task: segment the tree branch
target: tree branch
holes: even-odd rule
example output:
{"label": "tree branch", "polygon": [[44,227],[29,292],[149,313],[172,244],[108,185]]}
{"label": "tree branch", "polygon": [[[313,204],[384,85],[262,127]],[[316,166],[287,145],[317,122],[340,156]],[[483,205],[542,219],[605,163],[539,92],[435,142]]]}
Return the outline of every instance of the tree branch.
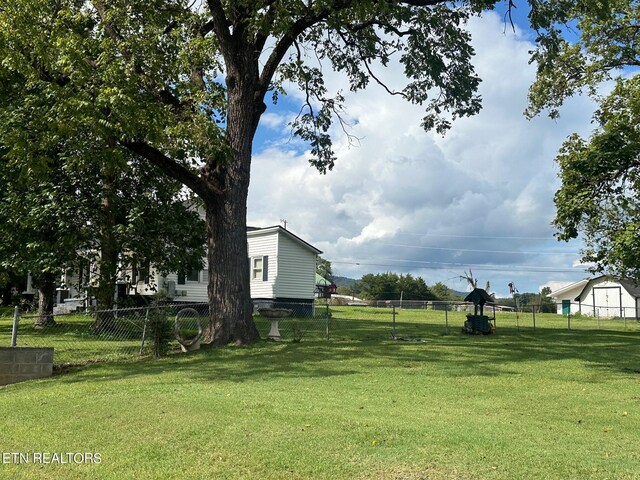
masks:
{"label": "tree branch", "polygon": [[[294,40],[307,29],[325,20],[331,15],[343,10],[350,8],[354,4],[353,0],[336,0],[322,11],[315,12],[309,7],[309,15],[299,18],[292,26],[289,32],[282,37],[276,44],[264,67],[260,76],[260,94],[265,95],[277,68],[280,64],[286,53],[293,44]],[[439,4],[446,3],[447,0],[389,0],[389,2],[395,4],[419,7],[434,6]]]}
{"label": "tree branch", "polygon": [[[268,34],[258,33],[255,39],[255,51],[256,59],[259,57],[264,47],[269,36]],[[275,18],[276,7],[274,6],[275,0],[267,2],[267,10],[264,16],[267,26],[271,27],[272,23]],[[267,28],[267,31],[270,31],[270,28]]]}
{"label": "tree branch", "polygon": [[447,0],[401,0],[397,2],[397,3],[406,5],[420,7],[429,6],[434,6],[438,4],[447,3]]}
{"label": "tree branch", "polygon": [[225,14],[224,9],[220,0],[207,0],[207,4],[211,15],[211,27],[217,38],[224,53],[227,54],[232,50],[233,39],[230,30],[230,24]]}
{"label": "tree branch", "polygon": [[515,25],[513,20],[512,11],[515,8],[517,8],[513,0],[509,0],[507,12],[505,13],[504,18],[505,27],[502,33],[506,33],[507,23],[507,19],[513,31],[515,34]]}
{"label": "tree branch", "polygon": [[392,90],[382,81],[374,74],[370,67],[371,67],[369,61],[363,51],[361,47],[357,42],[353,42],[346,38],[342,31],[337,31],[338,34],[343,41],[346,46],[349,46],[357,50],[358,56],[368,73],[370,77],[384,89],[389,95],[393,95],[402,96],[403,98],[407,98],[407,96],[404,92],[400,91]]}
{"label": "tree branch", "polygon": [[354,0],[337,0],[334,4],[317,13],[302,17],[295,22],[288,33],[283,36],[276,44],[271,54],[266,62],[259,79],[259,94],[265,95],[277,68],[285,55],[294,42],[305,30],[329,17],[332,13],[349,8],[352,4]]}
{"label": "tree branch", "polygon": [[195,193],[202,198],[206,198],[214,194],[219,194],[223,192],[219,187],[208,182],[182,165],[178,163],[154,147],[142,141],[120,141],[121,145],[133,152],[141,156],[160,169],[166,174],[181,182]]}

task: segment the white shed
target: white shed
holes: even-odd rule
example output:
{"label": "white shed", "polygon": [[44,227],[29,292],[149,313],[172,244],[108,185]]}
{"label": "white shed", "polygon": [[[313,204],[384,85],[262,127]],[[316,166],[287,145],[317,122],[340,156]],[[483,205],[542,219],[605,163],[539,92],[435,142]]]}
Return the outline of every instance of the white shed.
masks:
{"label": "white shed", "polygon": [[605,318],[617,317],[624,318],[638,318],[640,313],[640,286],[633,281],[625,279],[618,279],[607,275],[574,283],[551,292],[550,296],[558,303],[558,314],[578,313],[591,316]]}

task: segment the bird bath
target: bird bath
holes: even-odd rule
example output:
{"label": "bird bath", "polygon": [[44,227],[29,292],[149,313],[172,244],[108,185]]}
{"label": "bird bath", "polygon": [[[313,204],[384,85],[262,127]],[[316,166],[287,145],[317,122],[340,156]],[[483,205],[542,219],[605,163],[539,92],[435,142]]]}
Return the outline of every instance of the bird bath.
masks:
{"label": "bird bath", "polygon": [[271,319],[271,328],[268,334],[267,338],[273,340],[280,340],[281,336],[279,330],[279,320],[288,317],[292,314],[292,310],[283,308],[262,308],[257,311],[262,316]]}

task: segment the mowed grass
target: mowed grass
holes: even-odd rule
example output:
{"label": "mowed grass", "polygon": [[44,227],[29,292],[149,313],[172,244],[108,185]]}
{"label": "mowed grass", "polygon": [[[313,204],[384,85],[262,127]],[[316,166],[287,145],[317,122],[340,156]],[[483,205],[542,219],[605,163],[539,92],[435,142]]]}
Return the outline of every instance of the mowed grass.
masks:
{"label": "mowed grass", "polygon": [[[535,332],[527,315],[499,314],[495,336],[469,336],[459,333],[464,314],[448,312],[448,335],[443,312],[412,312],[404,310],[397,315],[397,332],[406,341],[392,341],[389,315],[380,309],[332,310],[331,341],[324,340],[322,319],[314,319],[300,341],[260,342],[254,346],[213,349],[156,360],[122,361],[95,365],[51,378],[0,388],[3,417],[0,436],[2,452],[100,452],[101,464],[0,464],[0,478],[110,478],[425,479],[640,479],[640,336],[636,321],[614,321],[589,330],[573,325],[569,332],[565,317],[537,316]],[[268,331],[269,322],[259,321],[259,329]]]}

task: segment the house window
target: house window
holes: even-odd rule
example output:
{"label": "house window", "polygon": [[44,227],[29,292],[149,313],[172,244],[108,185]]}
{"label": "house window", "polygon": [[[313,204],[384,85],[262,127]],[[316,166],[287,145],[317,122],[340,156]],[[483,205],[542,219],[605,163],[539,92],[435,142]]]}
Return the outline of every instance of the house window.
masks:
{"label": "house window", "polygon": [[177,283],[180,285],[184,285],[187,281],[192,282],[200,282],[200,270],[191,270],[186,272],[178,272],[178,278]]}
{"label": "house window", "polygon": [[259,281],[268,281],[268,256],[261,256],[252,258],[251,267],[251,276],[252,280]]}

